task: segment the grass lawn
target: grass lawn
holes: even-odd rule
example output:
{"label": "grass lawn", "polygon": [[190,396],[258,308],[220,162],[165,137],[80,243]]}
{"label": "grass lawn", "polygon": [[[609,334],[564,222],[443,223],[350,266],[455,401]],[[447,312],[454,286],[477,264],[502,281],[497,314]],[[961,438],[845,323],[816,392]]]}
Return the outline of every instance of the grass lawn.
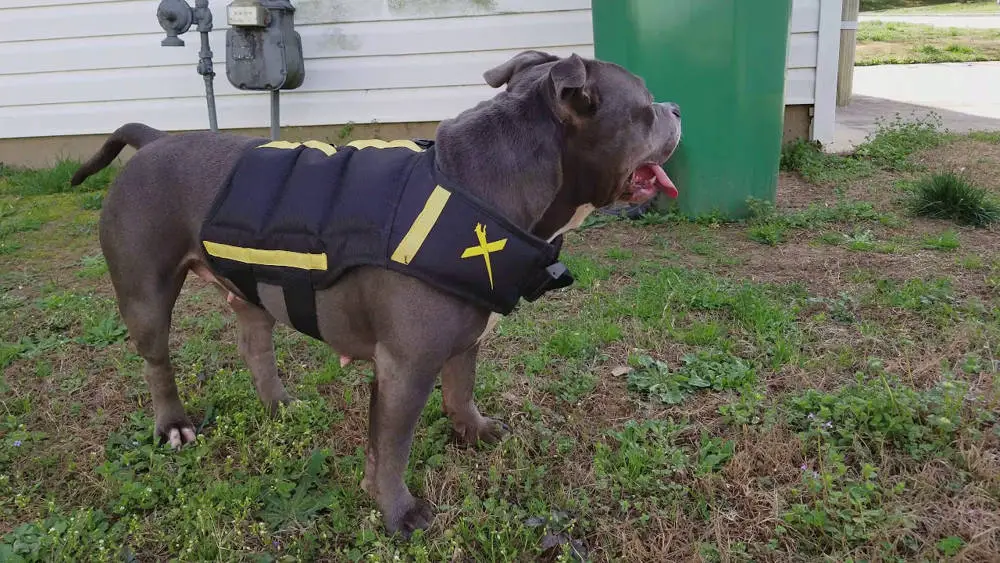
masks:
{"label": "grass lawn", "polygon": [[947,28],[905,23],[869,21],[860,23],[857,35],[856,64],[862,65],[986,61],[1000,60],[1000,30]]}
{"label": "grass lawn", "polygon": [[173,316],[172,346],[182,399],[201,432],[197,444],[175,453],[153,443],[151,410],[139,360],[121,324],[97,240],[96,224],[107,175],[67,192],[68,166],[42,171],[0,170],[0,561],[191,560],[250,561],[571,561],[575,551],[594,561],[992,560],[1000,550],[1000,252],[996,223],[976,228],[963,218],[996,218],[1000,181],[1000,136],[941,134],[931,123],[891,123],[852,156],[829,156],[801,143],[786,149],[777,205],[756,204],[753,219],[737,223],[654,215],[635,220],[594,220],[566,239],[565,255],[579,282],[502,320],[483,352],[477,394],[480,409],[508,421],[513,435],[497,446],[474,451],[456,447],[436,389],[415,438],[407,483],[437,507],[433,527],[405,544],[384,536],[374,503],[358,488],[363,474],[370,364],[342,368],[324,346],[281,328],[275,347],[289,387],[302,401],[273,419],[264,413],[236,348],[234,319],[215,292],[192,276]]}
{"label": "grass lawn", "polygon": [[862,2],[869,5],[861,7],[863,11],[876,11],[880,13],[901,15],[950,14],[1000,13],[1000,6],[993,0],[982,0],[966,2],[935,2],[931,3],[923,2],[901,2],[897,0],[874,0],[870,2]]}

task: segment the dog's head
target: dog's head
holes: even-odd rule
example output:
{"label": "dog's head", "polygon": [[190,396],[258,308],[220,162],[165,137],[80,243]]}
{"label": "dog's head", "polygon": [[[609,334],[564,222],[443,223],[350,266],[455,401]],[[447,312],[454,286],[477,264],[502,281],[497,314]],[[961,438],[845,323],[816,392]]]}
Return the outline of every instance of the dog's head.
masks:
{"label": "dog's head", "polygon": [[498,88],[506,84],[508,93],[530,103],[544,104],[553,117],[563,124],[562,171],[564,183],[572,183],[578,205],[589,204],[599,208],[617,202],[644,203],[661,191],[670,197],[677,197],[677,189],[662,168],[677,147],[681,133],[680,107],[672,103],[656,103],[642,79],[617,64],[573,56],[562,58],[539,51],[525,51],[483,74],[490,87]]}

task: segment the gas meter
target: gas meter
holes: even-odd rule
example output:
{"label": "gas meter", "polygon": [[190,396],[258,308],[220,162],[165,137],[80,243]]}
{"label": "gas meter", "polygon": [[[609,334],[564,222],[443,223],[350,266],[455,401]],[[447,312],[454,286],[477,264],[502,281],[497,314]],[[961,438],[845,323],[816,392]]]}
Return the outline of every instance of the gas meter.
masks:
{"label": "gas meter", "polygon": [[[271,97],[271,139],[277,139],[279,134],[279,90],[298,88],[303,82],[305,74],[301,38],[294,29],[293,14],[295,10],[289,0],[235,0],[227,6],[227,20],[230,27],[226,35],[226,74],[232,85],[242,90],[268,90]],[[212,15],[208,0],[197,0],[194,9],[184,0],[161,0],[157,10],[157,19],[167,35],[160,44],[169,47],[185,46],[180,36],[195,23],[201,36],[198,71],[204,78],[211,131],[218,131],[213,82],[215,75],[212,62],[213,55],[209,45],[209,32],[213,30]]]}
{"label": "gas meter", "polygon": [[234,86],[242,90],[266,90],[271,91],[296,89],[302,84],[305,74],[303,55],[300,35],[294,29],[293,14],[295,9],[288,0],[235,0],[227,6],[227,21],[230,27],[226,34],[226,73],[229,80]]}

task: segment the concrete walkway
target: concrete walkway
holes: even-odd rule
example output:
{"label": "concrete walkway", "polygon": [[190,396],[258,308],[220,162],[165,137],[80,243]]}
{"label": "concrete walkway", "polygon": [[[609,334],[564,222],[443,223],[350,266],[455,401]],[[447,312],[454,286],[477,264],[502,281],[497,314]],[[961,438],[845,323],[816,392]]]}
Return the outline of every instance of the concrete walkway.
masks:
{"label": "concrete walkway", "polygon": [[893,120],[897,114],[904,119],[925,117],[932,113],[939,117],[943,128],[955,132],[966,132],[976,130],[1000,130],[1000,86],[1000,62],[981,62],[855,67],[853,100],[849,106],[838,108],[835,141],[826,147],[829,151],[838,152],[850,150],[876,129],[876,119]]}
{"label": "concrete walkway", "polygon": [[893,22],[930,25],[938,27],[948,27],[982,29],[1000,29],[1000,14],[963,15],[885,15],[871,13],[859,15],[859,22],[874,21]]}

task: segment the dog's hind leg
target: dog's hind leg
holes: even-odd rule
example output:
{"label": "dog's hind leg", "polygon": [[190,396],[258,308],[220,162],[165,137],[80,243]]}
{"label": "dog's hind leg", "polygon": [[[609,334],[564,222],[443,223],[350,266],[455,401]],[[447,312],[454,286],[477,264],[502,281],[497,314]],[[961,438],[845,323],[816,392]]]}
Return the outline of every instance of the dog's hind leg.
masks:
{"label": "dog's hind leg", "polygon": [[[172,310],[184,282],[184,273],[159,278],[154,271],[134,268],[130,262],[108,259],[109,270],[117,296],[119,310],[139,354],[144,360],[144,376],[151,394],[157,436],[167,440],[174,449],[195,440],[194,428],[187,417],[179,397],[169,351],[169,336]],[[122,263],[128,271],[121,270]]]}
{"label": "dog's hind leg", "polygon": [[259,398],[272,414],[276,413],[280,404],[292,402],[292,397],[288,394],[279,376],[274,353],[273,338],[273,328],[276,322],[274,317],[265,310],[243,300],[229,292],[227,300],[237,316],[239,335],[239,352],[250,369],[255,387]]}
{"label": "dog's hind leg", "polygon": [[442,396],[444,410],[448,415],[461,442],[467,445],[474,445],[479,441],[486,443],[495,443],[510,431],[505,424],[500,421],[482,416],[475,403],[473,397],[476,373],[477,358],[479,347],[478,343],[462,353],[448,360],[442,369]]}

